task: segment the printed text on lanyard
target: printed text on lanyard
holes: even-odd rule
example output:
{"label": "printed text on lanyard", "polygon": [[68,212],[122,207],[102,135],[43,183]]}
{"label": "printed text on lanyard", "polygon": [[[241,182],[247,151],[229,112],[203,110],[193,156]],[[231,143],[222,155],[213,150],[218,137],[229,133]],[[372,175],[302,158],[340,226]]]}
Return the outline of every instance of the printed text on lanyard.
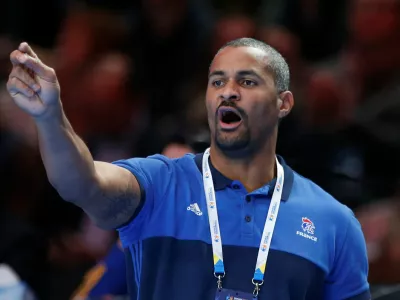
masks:
{"label": "printed text on lanyard", "polygon": [[[217,208],[216,198],[212,176],[208,162],[210,154],[210,150],[208,147],[203,156],[202,166],[204,187],[207,206],[210,229],[212,245],[214,265],[214,275],[217,279],[218,289],[222,289],[222,280],[225,276],[225,272],[222,249],[222,240],[220,230]],[[264,275],[271,242],[278,214],[280,205],[284,180],[284,170],[276,157],[277,173],[277,179],[269,208],[259,248],[257,260],[254,275],[252,281],[255,287],[253,292],[254,296],[258,295],[260,288],[264,281]]]}

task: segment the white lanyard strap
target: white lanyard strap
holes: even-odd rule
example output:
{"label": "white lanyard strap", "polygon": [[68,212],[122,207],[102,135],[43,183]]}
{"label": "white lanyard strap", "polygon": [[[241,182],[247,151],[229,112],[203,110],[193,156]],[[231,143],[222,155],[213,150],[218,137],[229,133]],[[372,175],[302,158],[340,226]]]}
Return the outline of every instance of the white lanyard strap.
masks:
{"label": "white lanyard strap", "polygon": [[276,157],[277,171],[277,179],[268,212],[259,248],[256,266],[254,275],[253,279],[262,282],[264,277],[265,269],[270,247],[278,214],[281,201],[284,179],[284,173],[283,168]]}
{"label": "white lanyard strap", "polygon": [[[256,266],[254,276],[252,281],[256,286],[256,290],[263,283],[264,275],[269,251],[274,230],[279,210],[284,182],[284,170],[276,157],[277,171],[277,179],[269,208],[262,236],[259,248]],[[218,218],[217,207],[213,181],[208,161],[210,154],[210,150],[208,147],[203,156],[202,166],[204,187],[207,204],[208,214],[210,229],[214,263],[214,276],[220,275],[224,277],[225,273],[223,259],[222,246],[222,242]]]}
{"label": "white lanyard strap", "polygon": [[203,179],[205,194],[207,205],[209,220],[210,230],[212,243],[214,266],[214,274],[225,275],[223,260],[222,246],[222,242],[219,223],[214,186],[211,173],[209,166],[208,160],[209,156],[209,149],[207,149],[204,154],[202,163]]}

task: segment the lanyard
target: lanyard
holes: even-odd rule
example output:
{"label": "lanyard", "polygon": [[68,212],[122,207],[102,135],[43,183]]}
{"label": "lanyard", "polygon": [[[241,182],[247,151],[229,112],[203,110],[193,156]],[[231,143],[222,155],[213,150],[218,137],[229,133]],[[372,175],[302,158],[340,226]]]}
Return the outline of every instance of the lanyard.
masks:
{"label": "lanyard", "polygon": [[[223,259],[222,244],[217,208],[214,186],[208,161],[210,154],[210,150],[208,147],[203,156],[202,165],[204,189],[206,198],[211,237],[213,254],[214,268],[214,275],[218,280],[218,288],[222,289],[222,279],[225,275],[225,271]],[[257,297],[260,287],[264,281],[264,274],[272,238],[281,200],[282,191],[284,182],[284,171],[277,158],[276,157],[277,171],[277,179],[268,212],[259,248],[255,270],[252,282],[255,286],[253,294]]]}

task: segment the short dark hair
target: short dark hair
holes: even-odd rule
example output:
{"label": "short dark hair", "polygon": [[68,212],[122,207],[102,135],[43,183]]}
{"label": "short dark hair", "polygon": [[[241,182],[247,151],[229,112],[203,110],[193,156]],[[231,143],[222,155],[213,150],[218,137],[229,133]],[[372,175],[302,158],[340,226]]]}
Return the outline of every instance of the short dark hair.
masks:
{"label": "short dark hair", "polygon": [[269,45],[261,41],[252,38],[248,38],[244,37],[230,41],[224,45],[218,50],[217,54],[225,48],[230,47],[250,47],[262,50],[266,53],[269,59],[268,64],[268,68],[274,76],[275,84],[277,88],[278,92],[281,92],[289,90],[290,80],[290,72],[289,67],[286,61],[280,53],[275,49]]}

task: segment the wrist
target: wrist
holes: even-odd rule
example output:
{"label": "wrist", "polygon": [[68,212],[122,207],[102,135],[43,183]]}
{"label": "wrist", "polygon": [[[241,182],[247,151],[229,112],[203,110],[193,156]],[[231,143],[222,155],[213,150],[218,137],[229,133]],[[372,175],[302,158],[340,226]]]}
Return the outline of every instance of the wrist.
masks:
{"label": "wrist", "polygon": [[64,111],[61,105],[55,105],[55,106],[51,108],[49,107],[46,112],[38,116],[32,116],[33,119],[38,126],[49,126],[59,124],[62,122],[64,122],[66,118],[65,115]]}
{"label": "wrist", "polygon": [[54,108],[50,113],[50,111],[40,116],[34,117],[33,118],[35,123],[39,130],[44,129],[51,128],[55,126],[57,127],[62,126],[66,126],[68,123],[67,119],[63,110],[62,107],[56,107],[58,108]]}

